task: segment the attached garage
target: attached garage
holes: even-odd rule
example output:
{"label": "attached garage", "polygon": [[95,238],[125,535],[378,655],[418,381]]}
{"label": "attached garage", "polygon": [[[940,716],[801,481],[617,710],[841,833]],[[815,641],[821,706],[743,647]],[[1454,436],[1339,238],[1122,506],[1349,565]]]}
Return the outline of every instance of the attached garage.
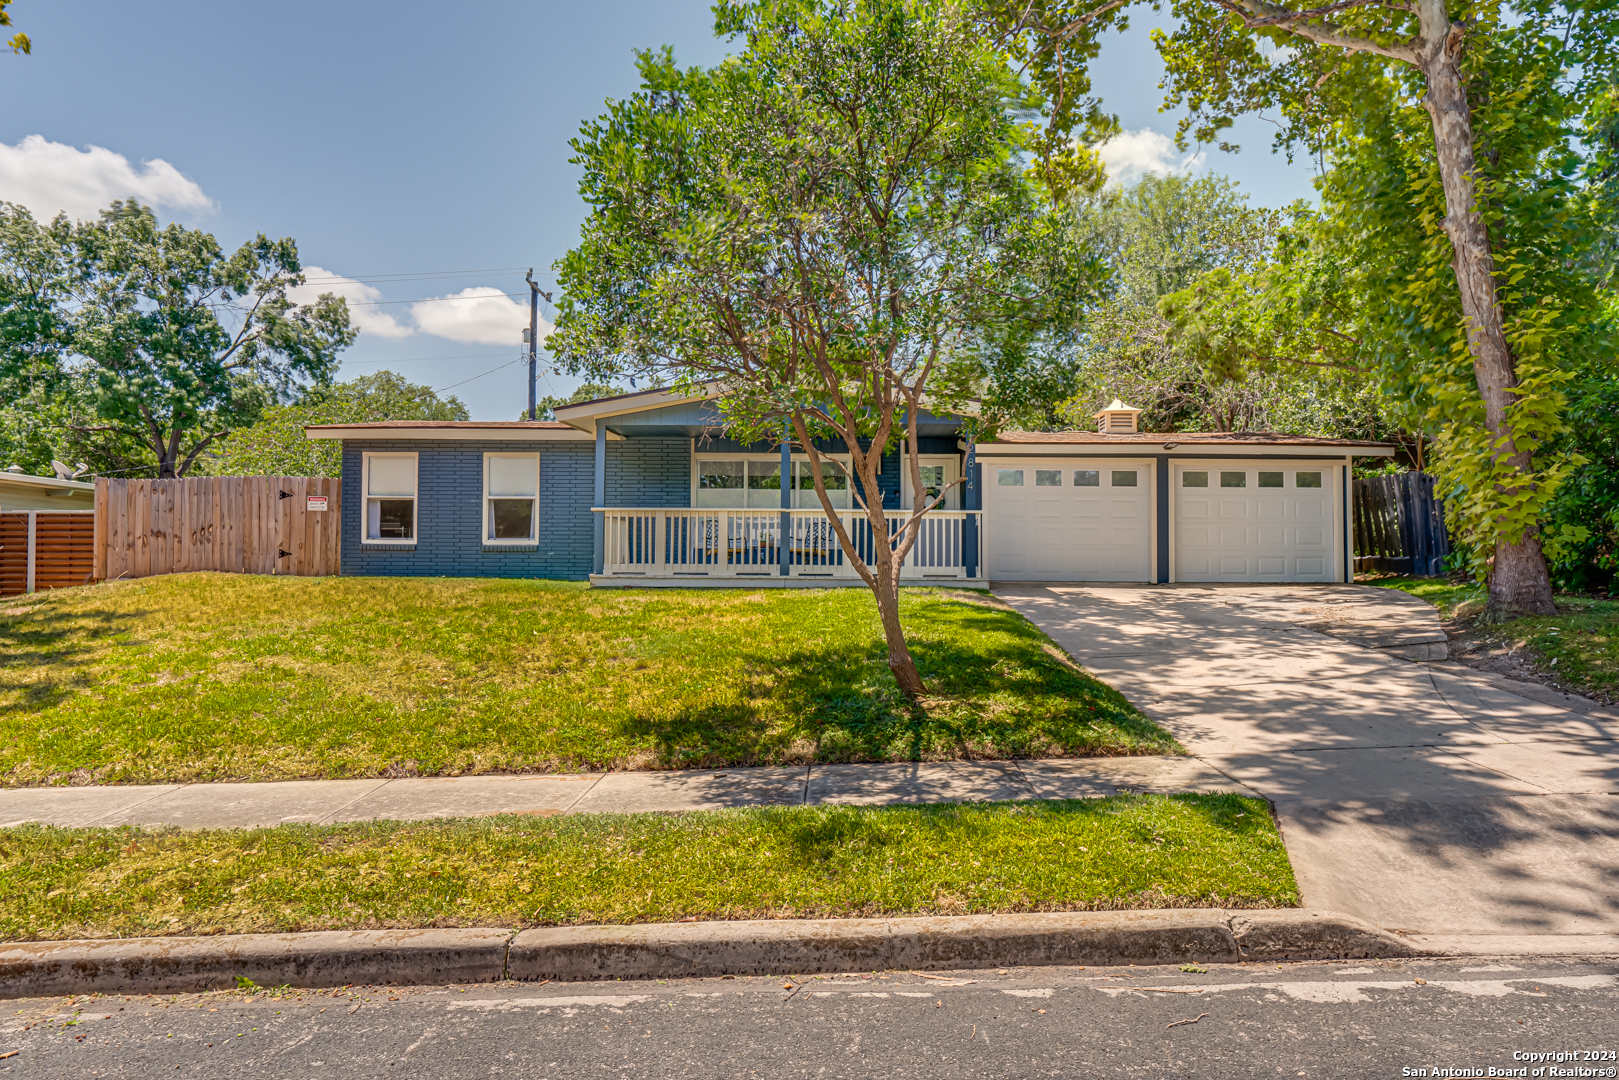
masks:
{"label": "attached garage", "polygon": [[1342,502],[1339,480],[1341,470],[1316,462],[1292,463],[1266,461],[1252,464],[1227,459],[1174,465],[1174,580],[1188,582],[1329,582],[1343,579],[1336,537],[1342,532],[1338,508]]}
{"label": "attached garage", "polygon": [[974,448],[982,499],[987,575],[994,582],[1342,582],[1351,576],[1346,479],[1355,456],[1391,457],[1392,444],[1253,433],[1158,434],[1110,431],[1006,434]]}
{"label": "attached garage", "polygon": [[1154,471],[1152,459],[1093,459],[999,458],[987,463],[983,473],[989,577],[1007,580],[1144,582],[1152,580],[1152,502]]}

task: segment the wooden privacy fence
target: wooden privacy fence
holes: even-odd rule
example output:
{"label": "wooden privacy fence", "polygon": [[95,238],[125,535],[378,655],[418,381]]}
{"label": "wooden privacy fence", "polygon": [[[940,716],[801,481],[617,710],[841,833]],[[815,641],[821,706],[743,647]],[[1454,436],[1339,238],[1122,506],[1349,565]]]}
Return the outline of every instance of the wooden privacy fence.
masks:
{"label": "wooden privacy fence", "polygon": [[1354,480],[1355,570],[1374,570],[1430,577],[1444,573],[1444,561],[1450,552],[1442,502],[1433,496],[1434,479],[1426,473],[1410,472]]}
{"label": "wooden privacy fence", "polygon": [[333,575],[339,573],[341,480],[334,478],[284,477],[207,477],[172,480],[97,480],[96,493],[95,579],[118,579],[197,571],[311,576]]}
{"label": "wooden privacy fence", "polygon": [[46,589],[84,585],[92,579],[95,529],[95,514],[85,513],[36,511],[0,513],[0,596],[20,595]]}

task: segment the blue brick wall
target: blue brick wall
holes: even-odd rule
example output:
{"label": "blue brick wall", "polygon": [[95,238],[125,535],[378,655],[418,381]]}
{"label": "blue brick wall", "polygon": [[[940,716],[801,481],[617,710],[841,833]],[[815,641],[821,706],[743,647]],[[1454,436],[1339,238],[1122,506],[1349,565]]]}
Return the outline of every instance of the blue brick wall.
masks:
{"label": "blue brick wall", "polygon": [[[355,575],[519,577],[583,579],[591,573],[593,556],[594,444],[587,442],[439,441],[392,439],[345,441],[343,465],[343,573]],[[607,505],[682,507],[689,505],[690,452],[685,438],[649,438],[607,443]],[[486,547],[483,542],[482,473],[484,453],[539,452],[541,461],[538,545],[515,547]],[[418,538],[414,548],[361,544],[364,499],[360,488],[362,453],[412,451],[418,454]]]}

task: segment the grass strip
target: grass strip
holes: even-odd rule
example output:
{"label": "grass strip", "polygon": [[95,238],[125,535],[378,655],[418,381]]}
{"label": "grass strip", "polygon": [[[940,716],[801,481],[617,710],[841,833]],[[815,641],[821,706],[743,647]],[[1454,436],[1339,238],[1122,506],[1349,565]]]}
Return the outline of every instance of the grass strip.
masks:
{"label": "grass strip", "polygon": [[7,940],[477,925],[518,926],[756,918],[852,917],[1199,906],[1268,907],[1297,905],[1300,897],[1282,842],[1263,801],[1229,794],[1136,795],[1085,800],[888,807],[758,808],[666,814],[499,817],[418,823],[372,823],[203,831],[66,828],[30,825],[0,831],[0,937]]}
{"label": "grass strip", "polygon": [[1503,654],[1524,662],[1536,674],[1556,686],[1611,704],[1619,699],[1619,600],[1559,593],[1554,598],[1559,615],[1524,617],[1493,625],[1475,621],[1487,599],[1483,584],[1435,579],[1388,578],[1368,583],[1402,590],[1433,604],[1443,616],[1466,628],[1465,634],[1452,642],[1452,655],[1459,660]]}
{"label": "grass strip", "polygon": [[800,764],[830,762],[1178,753],[1177,743],[1107,686],[1074,666],[1037,627],[986,593],[904,589],[901,609],[929,694],[913,706],[894,684],[872,598],[866,590],[590,590],[571,582],[434,578],[308,578],[189,573],[51,592],[0,606],[0,784],[186,782]]}

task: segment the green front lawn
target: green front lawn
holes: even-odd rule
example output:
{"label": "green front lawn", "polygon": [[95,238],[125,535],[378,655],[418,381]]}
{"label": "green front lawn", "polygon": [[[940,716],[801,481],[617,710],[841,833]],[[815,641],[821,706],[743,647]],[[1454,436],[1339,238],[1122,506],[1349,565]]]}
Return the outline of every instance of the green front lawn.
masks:
{"label": "green front lawn", "polygon": [[592,815],[205,831],[23,827],[0,831],[0,940],[391,927],[621,923],[703,919],[841,917],[1174,907],[1273,907],[1298,905],[1300,895],[1279,836],[1263,800],[1227,795],[1127,795],[1091,800],[937,806],[769,808],[676,814]]}
{"label": "green front lawn", "polygon": [[592,590],[570,583],[466,579],[288,578],[195,573],[112,583],[1,601],[0,616],[0,784],[252,780],[930,759],[1179,753],[1178,745],[1110,688],[1077,669],[1030,622],[983,593],[906,589],[901,610],[930,695],[912,708],[893,683],[872,597],[864,590]]}
{"label": "green front lawn", "polygon": [[1482,609],[1486,598],[1483,585],[1472,582],[1457,583],[1443,579],[1387,578],[1366,583],[1400,589],[1430,602],[1463,633],[1452,642],[1452,655],[1463,660],[1491,657],[1520,659],[1531,671],[1561,687],[1611,703],[1619,698],[1619,600],[1562,594],[1555,596],[1558,616],[1522,618],[1495,625],[1475,623],[1471,619]]}

